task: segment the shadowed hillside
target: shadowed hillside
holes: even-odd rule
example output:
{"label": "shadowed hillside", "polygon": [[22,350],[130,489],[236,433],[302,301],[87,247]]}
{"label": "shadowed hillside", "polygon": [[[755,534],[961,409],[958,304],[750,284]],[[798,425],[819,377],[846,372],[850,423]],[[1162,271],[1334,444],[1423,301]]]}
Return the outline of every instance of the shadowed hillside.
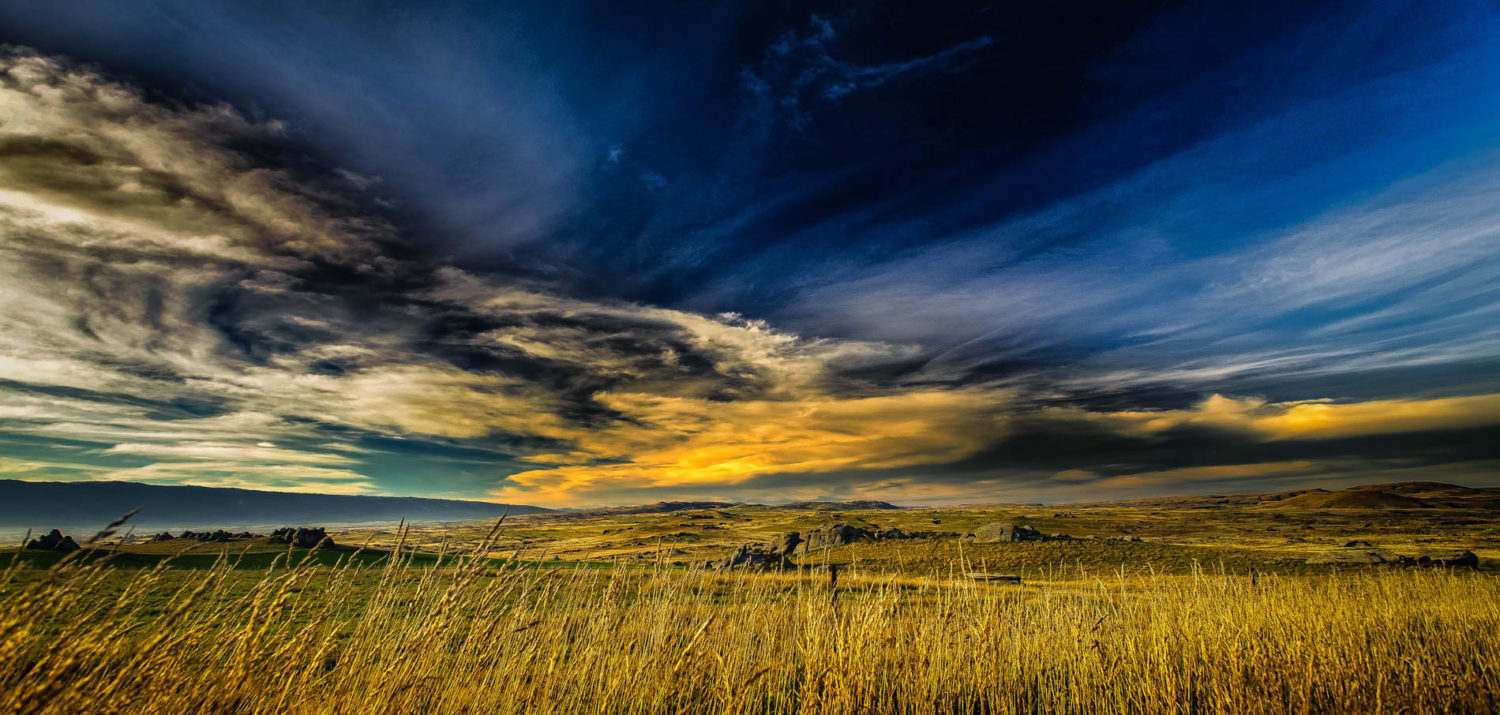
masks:
{"label": "shadowed hillside", "polygon": [[164,486],[125,482],[31,482],[0,479],[0,527],[19,530],[64,527],[97,528],[136,508],[141,512],[131,521],[132,525],[174,528],[208,526],[355,523],[407,521],[459,521],[499,517],[508,508],[511,514],[532,514],[550,511],[537,507],[457,500],[398,497],[328,495],[185,486]]}
{"label": "shadowed hillside", "polygon": [[1361,509],[1384,508],[1500,508],[1500,488],[1474,488],[1436,482],[1396,482],[1355,486],[1335,491],[1318,488],[1277,492],[1219,495],[1182,495],[1102,502],[1092,502],[1069,505],[1075,508],[1107,507],[1185,509],[1208,509],[1251,506],[1262,506],[1270,508],[1342,508]]}

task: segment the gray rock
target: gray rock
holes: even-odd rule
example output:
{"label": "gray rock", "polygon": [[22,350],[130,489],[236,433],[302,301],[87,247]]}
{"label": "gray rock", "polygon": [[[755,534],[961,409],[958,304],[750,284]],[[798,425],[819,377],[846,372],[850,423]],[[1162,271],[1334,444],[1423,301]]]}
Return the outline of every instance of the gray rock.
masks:
{"label": "gray rock", "polygon": [[66,553],[79,550],[80,546],[69,536],[63,534],[57,529],[53,529],[49,532],[39,537],[31,539],[25,547],[29,550],[41,550],[54,551]]}
{"label": "gray rock", "polygon": [[335,546],[334,542],[326,533],[326,529],[322,527],[315,528],[297,527],[282,527],[273,531],[268,539],[274,543],[290,544],[302,548],[331,548]]}
{"label": "gray rock", "polygon": [[793,554],[802,542],[800,532],[792,531],[780,535],[770,543],[769,548],[771,552],[785,557]]}
{"label": "gray rock", "polygon": [[907,534],[896,527],[889,527],[878,532],[877,537],[882,540],[895,539],[903,539],[910,538]]}
{"label": "gray rock", "polygon": [[983,543],[1029,541],[1041,541],[1046,538],[1042,533],[1033,528],[1022,525],[994,522],[979,527],[974,533],[975,541]]}
{"label": "gray rock", "polygon": [[735,551],[721,559],[704,563],[703,567],[710,570],[724,570],[747,569],[760,570],[796,568],[794,564],[784,555],[759,546],[746,544],[738,547]]}
{"label": "gray rock", "polygon": [[808,532],[803,550],[812,551],[852,543],[859,540],[871,538],[873,534],[869,531],[843,523],[837,523]]}

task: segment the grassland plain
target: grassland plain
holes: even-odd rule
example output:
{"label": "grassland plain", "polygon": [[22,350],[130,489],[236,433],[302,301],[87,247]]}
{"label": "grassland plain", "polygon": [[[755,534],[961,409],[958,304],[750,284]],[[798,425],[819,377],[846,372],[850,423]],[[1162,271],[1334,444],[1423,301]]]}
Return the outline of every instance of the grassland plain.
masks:
{"label": "grassland plain", "polygon": [[[1500,582],[1495,579],[1496,533],[1493,517],[1471,510],[1172,509],[1147,506],[1077,509],[1013,505],[931,510],[784,510],[747,507],[640,514],[565,514],[512,519],[496,530],[474,527],[339,532],[341,543],[367,543],[364,552],[309,551],[251,541],[211,544],[111,542],[69,557],[38,553],[0,558],[0,710],[25,713],[706,712],[1500,712]],[[949,538],[862,542],[802,556],[797,571],[715,573],[690,567],[732,545],[834,521],[907,529],[966,531],[988,521],[1009,520],[1086,538],[1074,541],[984,544]],[[1306,556],[1364,539],[1396,551],[1465,547],[1482,555],[1480,569],[1308,565]],[[971,569],[1022,573],[1025,585],[978,583],[962,578]],[[1124,534],[1143,537],[1141,542],[1086,539]],[[823,564],[841,564],[836,591]]]}

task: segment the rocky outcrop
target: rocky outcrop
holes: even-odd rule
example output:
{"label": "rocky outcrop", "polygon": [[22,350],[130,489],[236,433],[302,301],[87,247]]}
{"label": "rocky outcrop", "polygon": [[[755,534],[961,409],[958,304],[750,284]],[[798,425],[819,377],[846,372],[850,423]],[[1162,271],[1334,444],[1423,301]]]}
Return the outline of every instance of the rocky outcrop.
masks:
{"label": "rocky outcrop", "polygon": [[840,522],[815,529],[807,534],[803,551],[811,551],[849,544],[860,540],[872,538],[874,535],[871,531]]}
{"label": "rocky outcrop", "polygon": [[1375,546],[1371,542],[1364,540],[1352,540],[1343,544],[1343,547],[1348,548],[1372,548]]}
{"label": "rocky outcrop", "polygon": [[704,563],[703,567],[710,570],[733,570],[737,569],[774,570],[796,568],[794,564],[783,554],[768,548],[749,544],[739,546],[735,551],[721,559]]}
{"label": "rocky outcrop", "polygon": [[170,532],[164,531],[149,537],[148,542],[158,542],[174,540],[175,538]]}
{"label": "rocky outcrop", "polygon": [[81,548],[71,536],[64,535],[57,529],[53,529],[49,532],[39,537],[31,539],[26,545],[27,550],[39,550],[54,551],[66,553],[79,550]]}
{"label": "rocky outcrop", "polygon": [[327,536],[326,529],[322,527],[315,528],[297,527],[282,527],[273,531],[269,538],[272,543],[290,544],[302,548],[330,548],[335,546],[334,540]]}
{"label": "rocky outcrop", "polygon": [[801,534],[794,531],[785,533],[772,540],[768,547],[771,552],[786,557],[791,556],[802,542]]}

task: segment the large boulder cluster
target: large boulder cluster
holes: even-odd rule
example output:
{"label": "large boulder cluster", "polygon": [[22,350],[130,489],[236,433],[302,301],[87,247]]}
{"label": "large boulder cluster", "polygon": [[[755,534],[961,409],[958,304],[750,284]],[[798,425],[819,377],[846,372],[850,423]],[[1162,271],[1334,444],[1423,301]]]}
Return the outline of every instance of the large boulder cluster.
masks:
{"label": "large boulder cluster", "polygon": [[59,529],[53,529],[49,532],[36,538],[31,539],[26,545],[27,550],[41,550],[62,552],[66,553],[79,550],[81,548],[72,537],[61,533]]}
{"label": "large boulder cluster", "polygon": [[753,569],[758,570],[796,568],[795,564],[789,558],[802,542],[801,533],[793,531],[782,534],[763,545],[751,544],[743,544],[730,554],[720,559],[704,563],[703,567],[712,570]]}
{"label": "large boulder cluster", "polygon": [[304,548],[330,548],[335,546],[333,539],[327,535],[325,528],[321,527],[314,528],[300,527],[282,527],[273,531],[269,539],[273,543],[282,543]]}
{"label": "large boulder cluster", "polygon": [[747,569],[762,570],[775,569],[773,570],[795,568],[795,564],[784,555],[767,548],[751,544],[744,544],[728,555],[718,560],[705,563],[703,567],[712,570],[726,570]]}
{"label": "large boulder cluster", "polygon": [[849,544],[864,540],[891,540],[937,538],[959,538],[961,534],[954,532],[923,531],[905,532],[896,527],[866,529],[840,522],[824,526],[809,532],[800,551],[809,552]]}

